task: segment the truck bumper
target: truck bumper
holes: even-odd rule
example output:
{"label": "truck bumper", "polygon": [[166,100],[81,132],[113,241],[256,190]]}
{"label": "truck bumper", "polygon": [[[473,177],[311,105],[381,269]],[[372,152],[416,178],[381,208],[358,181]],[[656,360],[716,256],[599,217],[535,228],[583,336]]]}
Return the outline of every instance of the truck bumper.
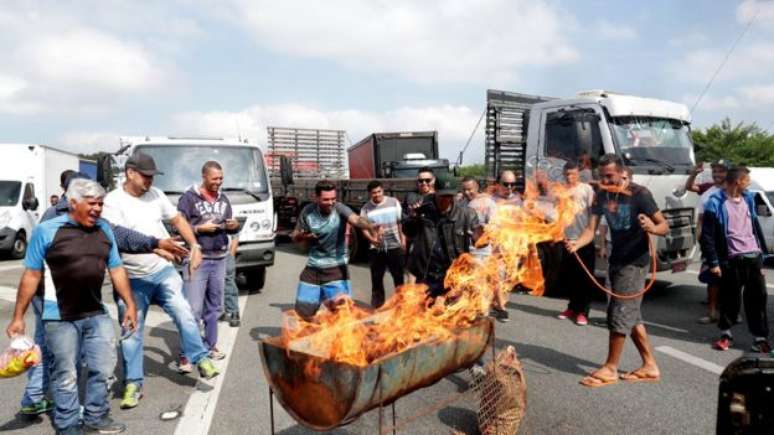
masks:
{"label": "truck bumper", "polygon": [[670,225],[670,231],[666,236],[657,238],[657,267],[658,271],[681,268],[692,262],[697,246],[697,242],[695,232],[694,214],[692,209],[675,209],[673,210],[665,210],[663,213]]}
{"label": "truck bumper", "polygon": [[10,251],[13,247],[14,242],[16,237],[16,230],[9,227],[3,227],[0,231],[0,251]]}
{"label": "truck bumper", "polygon": [[272,238],[271,240],[255,242],[248,242],[239,245],[236,257],[236,265],[237,269],[251,268],[259,266],[270,266],[274,264],[275,250],[275,242]]}

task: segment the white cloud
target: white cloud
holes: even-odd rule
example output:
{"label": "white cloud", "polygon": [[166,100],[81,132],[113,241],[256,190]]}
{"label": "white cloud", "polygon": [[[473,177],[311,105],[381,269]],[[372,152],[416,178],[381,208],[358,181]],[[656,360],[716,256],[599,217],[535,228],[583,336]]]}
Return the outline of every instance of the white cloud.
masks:
{"label": "white cloud", "polygon": [[752,102],[761,105],[774,105],[774,84],[770,84],[768,85],[758,85],[748,86],[741,88],[740,93]]}
{"label": "white cloud", "polygon": [[[725,109],[732,109],[740,107],[739,99],[736,96],[728,95],[720,97],[716,97],[711,95],[705,95],[700,102],[696,110],[707,111],[721,111]],[[680,100],[690,108],[696,101],[698,95],[686,95]]]}
{"label": "white cloud", "polygon": [[630,26],[624,24],[611,22],[604,20],[599,20],[595,27],[600,36],[604,39],[616,41],[630,41],[638,38],[638,34],[637,30]]}
{"label": "white cloud", "polygon": [[[422,131],[435,130],[439,132],[440,151],[442,156],[454,160],[470,134],[481,113],[466,106],[445,105],[420,107],[404,107],[382,112],[354,110],[338,110],[328,111],[301,104],[282,104],[280,105],[256,105],[237,112],[189,112],[177,114],[172,121],[178,133],[233,137],[240,136],[249,138],[253,143],[266,144],[266,126],[296,127],[346,130],[351,141],[355,142],[373,132],[398,131]],[[483,132],[480,126],[465,157],[465,163],[483,161]]]}
{"label": "white cloud", "polygon": [[[751,44],[741,44],[733,53],[717,77],[715,81],[730,81],[760,77],[767,77],[774,73],[774,42],[759,42]],[[678,78],[687,82],[700,83],[706,83],[719,66],[726,55],[727,48],[723,50],[711,49],[700,49],[687,52],[682,58],[673,62],[668,65],[668,71]]]}
{"label": "white cloud", "polygon": [[68,151],[78,153],[93,153],[101,151],[116,151],[119,147],[119,138],[121,135],[115,132],[101,131],[88,132],[84,131],[71,131],[62,135],[56,145]]}
{"label": "white cloud", "polygon": [[575,24],[568,14],[545,1],[533,0],[453,0],[442,2],[419,2],[407,0],[380,1],[334,0],[320,2],[236,0],[235,19],[253,34],[257,43],[274,51],[295,56],[328,59],[351,68],[394,74],[420,82],[511,83],[518,77],[519,68],[562,64],[576,61],[580,56],[569,40],[568,33]]}
{"label": "white cloud", "polygon": [[764,29],[771,29],[770,25],[774,24],[774,1],[770,0],[763,1],[759,0],[744,0],[737,8],[737,21],[745,24],[749,23],[751,19],[757,15],[756,22],[758,24],[764,24],[757,27]]}

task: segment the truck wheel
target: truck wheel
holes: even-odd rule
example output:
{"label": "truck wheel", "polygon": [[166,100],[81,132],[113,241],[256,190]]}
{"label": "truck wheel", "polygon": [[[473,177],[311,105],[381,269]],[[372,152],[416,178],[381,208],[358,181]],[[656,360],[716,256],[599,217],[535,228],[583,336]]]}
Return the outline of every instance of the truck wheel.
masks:
{"label": "truck wheel", "polygon": [[246,271],[245,273],[246,287],[249,294],[259,293],[263,288],[265,284],[266,272],[266,268],[263,266]]}
{"label": "truck wheel", "polygon": [[16,235],[10,254],[12,258],[17,259],[21,259],[25,257],[27,246],[26,236],[23,231],[19,231]]}

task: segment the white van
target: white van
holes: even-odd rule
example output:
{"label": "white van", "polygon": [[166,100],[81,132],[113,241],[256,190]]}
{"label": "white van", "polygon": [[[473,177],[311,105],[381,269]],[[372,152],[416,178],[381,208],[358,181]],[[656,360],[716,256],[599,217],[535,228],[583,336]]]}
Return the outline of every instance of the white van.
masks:
{"label": "white van", "polygon": [[48,206],[50,195],[61,195],[60,178],[61,171],[69,169],[78,171],[79,159],[77,155],[45,146],[28,144],[0,144],[0,150],[3,154],[3,168],[0,172],[0,252],[7,253],[14,258],[21,258],[25,255],[28,241],[34,227]]}
{"label": "white van", "polygon": [[749,190],[755,194],[755,199],[756,209],[768,249],[770,253],[774,254],[774,168],[750,168],[751,184]]}

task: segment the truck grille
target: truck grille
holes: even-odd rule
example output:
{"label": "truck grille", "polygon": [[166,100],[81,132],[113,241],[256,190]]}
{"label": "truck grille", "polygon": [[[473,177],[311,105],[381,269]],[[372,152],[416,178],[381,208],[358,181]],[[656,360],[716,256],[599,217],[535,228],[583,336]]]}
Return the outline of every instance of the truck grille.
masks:
{"label": "truck grille", "polygon": [[662,212],[671,230],[687,227],[693,227],[694,219],[694,208],[682,208],[680,209],[675,209],[663,210]]}

